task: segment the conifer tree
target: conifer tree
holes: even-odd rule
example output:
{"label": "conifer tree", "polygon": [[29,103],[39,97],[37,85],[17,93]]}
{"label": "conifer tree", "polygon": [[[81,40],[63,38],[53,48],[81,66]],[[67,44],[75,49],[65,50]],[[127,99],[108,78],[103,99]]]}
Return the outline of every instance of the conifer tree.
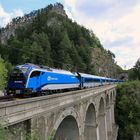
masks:
{"label": "conifer tree", "polygon": [[140,81],[140,59],[138,59],[134,67],[134,74],[135,72],[136,79]]}

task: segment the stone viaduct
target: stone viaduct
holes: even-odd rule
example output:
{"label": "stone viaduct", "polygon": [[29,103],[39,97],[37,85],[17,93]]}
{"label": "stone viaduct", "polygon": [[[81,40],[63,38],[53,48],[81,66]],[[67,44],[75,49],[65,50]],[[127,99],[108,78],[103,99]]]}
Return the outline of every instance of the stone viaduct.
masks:
{"label": "stone viaduct", "polygon": [[0,102],[0,122],[2,126],[8,127],[9,132],[13,130],[13,129],[17,130],[15,135],[11,134],[7,134],[7,140],[28,140],[27,136],[37,138],[37,140],[117,140],[117,134],[118,128],[115,124],[114,117],[114,108],[116,93],[116,85],[105,85],[107,86],[102,86],[94,88],[87,89],[68,92],[46,96],[35,97],[35,98],[18,99],[14,101],[4,102]]}

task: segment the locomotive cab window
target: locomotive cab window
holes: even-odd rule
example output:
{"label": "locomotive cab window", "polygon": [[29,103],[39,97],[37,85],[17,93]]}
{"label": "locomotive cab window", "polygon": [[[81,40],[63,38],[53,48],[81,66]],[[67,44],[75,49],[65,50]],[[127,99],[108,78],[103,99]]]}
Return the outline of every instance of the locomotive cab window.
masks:
{"label": "locomotive cab window", "polygon": [[40,71],[33,71],[31,74],[30,78],[37,77],[41,76],[40,75]]}

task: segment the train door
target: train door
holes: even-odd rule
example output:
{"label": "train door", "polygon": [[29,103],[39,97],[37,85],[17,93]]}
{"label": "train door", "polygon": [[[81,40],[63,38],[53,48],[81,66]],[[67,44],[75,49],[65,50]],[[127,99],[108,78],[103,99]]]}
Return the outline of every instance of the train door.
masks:
{"label": "train door", "polygon": [[40,71],[33,71],[30,76],[29,81],[29,88],[32,88],[34,92],[35,91],[38,91],[40,87]]}
{"label": "train door", "polygon": [[45,72],[41,72],[40,75],[40,86],[42,87],[47,84],[47,74]]}

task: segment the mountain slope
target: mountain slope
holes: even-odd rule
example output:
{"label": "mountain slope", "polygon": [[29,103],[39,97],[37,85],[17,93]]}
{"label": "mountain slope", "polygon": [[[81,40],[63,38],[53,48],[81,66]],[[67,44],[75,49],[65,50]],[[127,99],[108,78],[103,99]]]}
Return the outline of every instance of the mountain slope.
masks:
{"label": "mountain slope", "polygon": [[4,60],[9,62],[13,65],[24,63],[31,63],[47,65],[51,67],[55,67],[70,70],[102,75],[104,76],[115,77],[117,76],[118,68],[121,72],[121,67],[117,66],[114,60],[114,54],[104,49],[99,40],[94,34],[93,32],[89,30],[82,26],[81,26],[69,19],[65,12],[63,6],[59,2],[54,5],[50,5],[45,8],[35,11],[34,11],[29,14],[19,18],[13,19],[12,23],[8,24],[6,28],[1,30],[1,40],[0,51],[1,55]]}

